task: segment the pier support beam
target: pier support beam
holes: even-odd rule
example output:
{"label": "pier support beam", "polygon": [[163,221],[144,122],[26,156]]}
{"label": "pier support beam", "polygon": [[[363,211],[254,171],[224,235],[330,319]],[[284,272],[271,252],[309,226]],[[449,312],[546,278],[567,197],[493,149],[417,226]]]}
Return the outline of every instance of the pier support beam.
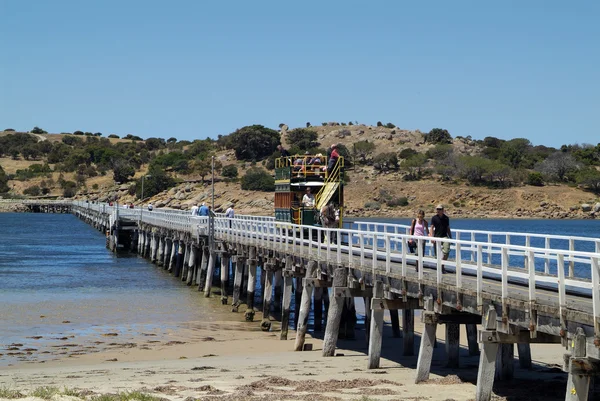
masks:
{"label": "pier support beam", "polygon": [[200,268],[198,284],[198,291],[203,291],[205,285],[208,267],[209,259],[209,255],[210,255],[208,246],[205,243],[201,245],[202,249],[202,259],[200,264]]}
{"label": "pier support beam", "polygon": [[[385,309],[375,307],[375,305],[371,305],[371,315],[369,333],[368,360],[368,369],[372,369],[379,368],[380,364],[381,349],[382,345],[383,325],[383,321]],[[373,299],[381,299],[384,295],[383,282],[379,281],[376,281],[374,285]]]}
{"label": "pier support beam", "polygon": [[283,273],[283,303],[282,307],[281,328],[280,340],[287,340],[288,334],[289,325],[290,307],[291,303],[293,275],[293,271],[287,269],[289,265],[290,257],[288,257],[286,264],[286,270]]}
{"label": "pier support beam", "polygon": [[432,319],[434,314],[433,309],[433,298],[429,297],[425,302],[425,310],[422,316],[424,324],[425,323],[420,345],[415,383],[419,383],[429,379],[431,364],[433,353],[434,344],[436,340],[436,335],[437,323],[436,319]]}
{"label": "pier support beam", "polygon": [[249,256],[247,261],[249,274],[248,273],[247,296],[247,308],[245,314],[245,319],[250,322],[253,321],[255,313],[254,310],[254,304],[255,292],[257,276],[257,254],[256,247],[249,247]]}
{"label": "pier support beam", "polygon": [[221,267],[220,271],[221,285],[221,302],[223,305],[227,305],[228,299],[227,289],[228,283],[229,274],[230,254],[224,250],[221,255]]}
{"label": "pier support beam", "polygon": [[159,243],[158,248],[157,259],[156,263],[159,267],[163,265],[164,257],[165,241],[163,236],[159,234],[159,240],[158,238]]}
{"label": "pier support beam", "polygon": [[[282,300],[283,284],[283,274],[282,269],[278,267],[275,271],[273,281],[274,292],[273,305],[273,309],[275,316],[281,313],[282,309],[282,303],[281,305]],[[282,265],[278,262],[278,266]]]}
{"label": "pier support beam", "polygon": [[475,356],[480,354],[479,346],[477,340],[477,324],[466,324],[466,328],[468,347],[470,356]]}
{"label": "pier support beam", "polygon": [[261,323],[261,331],[269,331],[271,327],[270,315],[272,302],[273,292],[274,272],[275,264],[274,260],[270,259],[265,265],[263,269],[262,273],[265,277],[264,293],[263,306],[263,315]]}
{"label": "pier support beam", "polygon": [[317,261],[309,261],[307,265],[305,274],[306,280],[303,281],[302,286],[302,291],[300,307],[297,313],[297,329],[295,345],[295,351],[302,351],[304,347],[306,333],[307,331],[309,311],[313,292],[313,283],[311,279],[315,276],[317,265]]}
{"label": "pier support beam", "polygon": [[172,245],[171,248],[171,252],[168,271],[172,273],[175,269],[176,271],[177,257],[177,253],[179,245],[179,240],[178,240],[174,238],[171,241]]}
{"label": "pier support beam", "polygon": [[345,296],[338,290],[347,287],[347,279],[348,273],[347,268],[339,267],[335,269],[333,277],[333,286],[330,301],[330,307],[328,313],[327,325],[324,338],[323,347],[323,356],[334,356],[335,352],[336,344],[338,337],[340,324]]}
{"label": "pier support beam", "polygon": [[244,270],[244,264],[245,260],[242,255],[238,254],[237,259],[235,265],[233,297],[232,302],[232,312],[238,312],[239,308],[241,304],[241,287],[243,282]]}
{"label": "pier support beam", "polygon": [[207,299],[211,295],[212,283],[214,274],[216,254],[214,249],[209,249],[209,257],[208,262],[206,279],[204,291],[204,295]]}
{"label": "pier support beam", "polygon": [[403,356],[414,356],[414,309],[403,309],[403,320],[402,324],[403,338]]}
{"label": "pier support beam", "polygon": [[398,309],[391,309],[389,310],[390,316],[393,335],[395,338],[399,338],[402,336],[400,328],[399,317],[399,313]]}
{"label": "pier support beam", "polygon": [[531,348],[529,343],[518,343],[517,345],[519,364],[520,367],[524,369],[528,369],[528,370],[532,369]]}
{"label": "pier support beam", "polygon": [[323,288],[321,287],[314,288],[313,303],[314,328],[314,332],[318,332],[322,331],[323,325]]}
{"label": "pier support beam", "polygon": [[460,335],[460,325],[456,323],[448,323],[445,325],[446,331],[446,340],[445,340],[447,360],[447,368],[458,368],[459,366]]}
{"label": "pier support beam", "polygon": [[571,354],[567,361],[568,378],[565,401],[587,401],[588,399],[590,383],[590,375],[583,371],[583,369],[578,369],[578,366],[590,366],[589,360],[586,357],[586,337],[583,329],[579,327],[576,329],[576,333],[570,344]]}
{"label": "pier support beam", "polygon": [[192,281],[194,277],[196,269],[197,249],[193,244],[190,244],[189,248],[190,254],[188,260],[188,268],[186,281],[186,285],[190,286],[192,285]]}

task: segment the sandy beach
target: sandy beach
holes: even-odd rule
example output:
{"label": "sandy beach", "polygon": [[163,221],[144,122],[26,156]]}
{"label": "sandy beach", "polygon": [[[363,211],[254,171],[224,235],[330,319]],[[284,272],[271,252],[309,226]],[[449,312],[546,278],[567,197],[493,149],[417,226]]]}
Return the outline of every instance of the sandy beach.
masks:
{"label": "sandy beach", "polygon": [[[391,329],[386,327],[383,344],[381,368],[367,370],[367,352],[363,329],[357,330],[357,338],[351,341],[340,340],[335,357],[325,358],[321,356],[322,338],[309,337],[306,341],[314,346],[312,351],[292,352],[295,333],[291,332],[287,341],[279,340],[278,325],[274,322],[274,331],[266,333],[259,331],[257,323],[247,323],[240,320],[204,323],[183,322],[178,329],[162,334],[146,333],[134,338],[123,339],[116,333],[105,333],[104,340],[65,338],[63,347],[51,347],[51,351],[26,351],[34,354],[34,360],[0,368],[0,394],[5,398],[19,394],[27,400],[42,400],[37,394],[42,386],[58,392],[52,399],[91,399],[100,395],[129,393],[136,391],[162,399],[177,400],[428,400],[436,401],[474,399],[478,357],[469,357],[465,343],[461,350],[461,369],[444,368],[445,360],[443,338],[444,326],[438,328],[438,346],[435,351],[431,377],[428,383],[413,384],[420,336],[415,335],[415,356],[401,357],[402,339],[393,338]],[[495,386],[496,400],[564,400],[566,377],[559,368],[563,350],[559,345],[539,345],[532,348],[534,371],[521,370],[516,359],[515,378],[511,383],[499,383]],[[420,333],[422,328],[417,315],[415,332]],[[35,361],[35,352],[41,359]],[[463,332],[460,340],[467,339]],[[255,322],[261,320],[258,313]]]}

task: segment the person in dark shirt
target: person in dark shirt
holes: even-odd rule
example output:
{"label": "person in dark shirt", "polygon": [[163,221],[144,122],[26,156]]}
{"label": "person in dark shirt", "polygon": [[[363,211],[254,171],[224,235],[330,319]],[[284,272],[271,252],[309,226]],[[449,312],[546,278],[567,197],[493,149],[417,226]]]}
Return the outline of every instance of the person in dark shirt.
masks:
{"label": "person in dark shirt", "polygon": [[[436,215],[433,216],[431,220],[429,236],[433,237],[442,238],[452,238],[451,233],[450,225],[448,216],[444,212],[444,207],[441,203],[436,206]],[[450,242],[441,242],[442,260],[447,260],[449,255],[450,249]],[[435,244],[435,241],[431,241],[434,246],[434,251],[437,256],[437,244]],[[442,272],[445,273],[444,265],[441,265]]]}

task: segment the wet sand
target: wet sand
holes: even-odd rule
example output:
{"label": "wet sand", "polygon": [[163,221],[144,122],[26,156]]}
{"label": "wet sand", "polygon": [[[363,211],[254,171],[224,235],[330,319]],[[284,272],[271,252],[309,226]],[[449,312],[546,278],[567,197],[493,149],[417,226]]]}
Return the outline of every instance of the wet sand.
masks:
{"label": "wet sand", "polygon": [[[0,388],[17,390],[25,396],[42,385],[81,390],[81,397],[89,399],[96,395],[138,390],[168,400],[202,399],[206,400],[474,400],[478,357],[469,357],[465,343],[461,350],[461,369],[445,369],[444,343],[440,341],[434,353],[431,378],[428,383],[414,384],[415,370],[420,336],[415,334],[415,356],[401,357],[402,340],[393,337],[389,326],[384,333],[381,365],[379,369],[367,370],[367,352],[363,330],[358,330],[356,341],[339,341],[336,357],[321,357],[322,339],[309,337],[306,342],[313,345],[313,351],[292,352],[295,334],[291,332],[287,341],[279,340],[279,331],[265,333],[258,330],[258,324],[239,321],[222,321],[209,323],[183,322],[175,330],[158,333],[143,333],[132,338],[115,333],[98,333],[100,340],[93,337],[64,339],[62,347],[41,351],[23,351],[24,345],[11,352],[31,352],[28,362],[20,362],[0,368]],[[561,363],[563,350],[559,345],[534,345],[532,349],[534,371],[524,371],[515,365],[515,381],[495,385],[496,400],[564,400],[566,377],[557,366]],[[417,316],[415,327],[418,334],[422,328]],[[443,340],[443,326],[439,326],[437,336]],[[73,399],[66,396],[56,396],[52,399]],[[258,313],[254,322],[261,321]],[[460,340],[467,339],[463,332]],[[279,326],[273,321],[275,331]]]}

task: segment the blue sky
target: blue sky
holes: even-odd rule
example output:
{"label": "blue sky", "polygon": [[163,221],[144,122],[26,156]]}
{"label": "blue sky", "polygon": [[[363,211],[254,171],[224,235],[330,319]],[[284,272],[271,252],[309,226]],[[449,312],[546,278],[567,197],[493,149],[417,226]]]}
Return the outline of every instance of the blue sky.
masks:
{"label": "blue sky", "polygon": [[526,1],[280,1],[158,1],[0,0],[0,129],[28,130],[37,125],[52,133],[77,130],[167,138],[190,139],[214,137],[254,123],[276,128],[281,121],[293,127],[330,121],[391,122],[402,128],[428,131],[433,127],[447,128],[453,136],[527,138],[537,145],[600,143],[600,1]]}

